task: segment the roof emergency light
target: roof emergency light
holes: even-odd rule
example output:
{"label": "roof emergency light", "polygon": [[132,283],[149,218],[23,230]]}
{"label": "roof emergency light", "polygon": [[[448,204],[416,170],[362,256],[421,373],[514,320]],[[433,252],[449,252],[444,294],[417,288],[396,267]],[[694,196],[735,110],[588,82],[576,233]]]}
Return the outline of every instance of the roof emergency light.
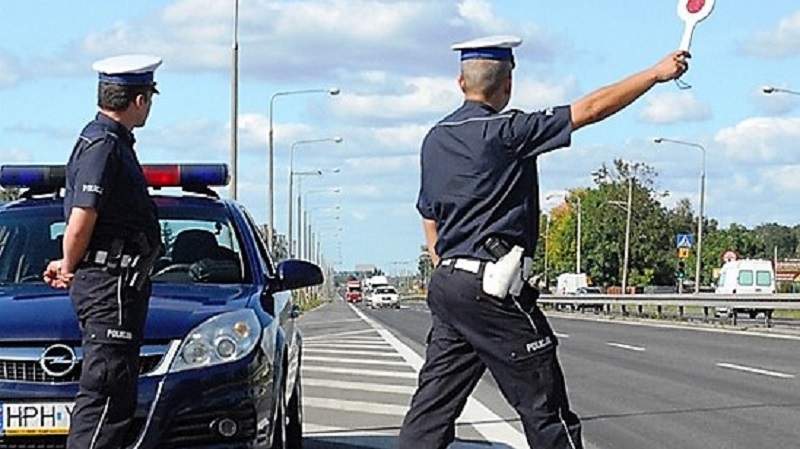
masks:
{"label": "roof emergency light", "polygon": [[[227,164],[151,164],[142,166],[149,187],[193,187],[226,186],[230,180]],[[66,167],[62,165],[2,165],[0,169],[0,187],[15,187],[35,189],[41,191],[47,189],[53,191],[65,186],[66,176]]]}

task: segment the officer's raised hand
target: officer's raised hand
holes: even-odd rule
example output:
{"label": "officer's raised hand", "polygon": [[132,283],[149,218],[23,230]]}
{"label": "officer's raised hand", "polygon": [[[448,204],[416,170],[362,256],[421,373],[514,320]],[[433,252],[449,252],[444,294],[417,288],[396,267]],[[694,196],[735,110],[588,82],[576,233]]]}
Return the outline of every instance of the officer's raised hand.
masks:
{"label": "officer's raised hand", "polygon": [[656,64],[652,69],[658,82],[664,82],[679,78],[688,70],[688,61],[691,57],[691,54],[687,51],[680,50],[673,52]]}

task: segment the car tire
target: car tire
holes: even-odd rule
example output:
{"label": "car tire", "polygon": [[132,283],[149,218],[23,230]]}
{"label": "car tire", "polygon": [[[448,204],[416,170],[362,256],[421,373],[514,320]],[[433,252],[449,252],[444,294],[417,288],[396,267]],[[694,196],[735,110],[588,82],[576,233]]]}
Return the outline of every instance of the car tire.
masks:
{"label": "car tire", "polygon": [[285,396],[284,392],[285,388],[281,386],[277,389],[279,397],[276,398],[276,409],[273,424],[271,449],[286,449],[286,433]]}
{"label": "car tire", "polygon": [[302,449],[303,419],[302,394],[302,390],[300,368],[298,364],[298,371],[296,381],[293,389],[291,398],[286,409],[286,428],[285,437],[287,449]]}

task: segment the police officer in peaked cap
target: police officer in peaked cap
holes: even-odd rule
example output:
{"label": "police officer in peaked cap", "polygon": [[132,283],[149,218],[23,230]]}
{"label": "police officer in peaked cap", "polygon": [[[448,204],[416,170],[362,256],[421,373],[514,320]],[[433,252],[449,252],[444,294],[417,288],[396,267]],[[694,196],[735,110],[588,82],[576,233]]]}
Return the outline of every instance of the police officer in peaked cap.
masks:
{"label": "police officer in peaked cap", "polygon": [[98,100],[99,113],[80,133],[68,162],[64,206],[66,225],[63,243],[63,258],[48,265],[44,275],[45,281],[55,288],[68,288],[83,336],[83,355],[80,382],[67,443],[67,449],[120,449],[136,408],[139,367],[139,353],[151,289],[148,277],[154,255],[160,250],[160,232],[156,207],[148,193],[145,177],[134,148],[133,128],[145,126],[157,88],[153,74],[163,61],[150,55],[125,55],[97,61],[92,67],[99,73]]}
{"label": "police officer in peaked cap", "polygon": [[573,103],[530,113],[506,109],[512,91],[513,49],[522,43],[516,36],[493,36],[453,45],[452,49],[460,52],[461,72],[458,81],[465,103],[432,127],[424,139],[421,150],[421,185],[416,206],[422,218],[427,247],[434,265],[427,301],[432,317],[425,362],[419,374],[418,385],[399,435],[400,449],[424,449],[445,448],[455,439],[455,422],[487,367],[496,380],[504,397],[519,415],[530,447],[541,449],[583,448],[580,420],[569,406],[564,379],[556,351],[557,338],[535,301],[539,293],[527,282],[537,241],[540,212],[537,157],[552,150],[569,146],[572,132],[620,111],[659,83],[678,78],[687,70],[688,52],[674,51],[654,66],[594,92]]}

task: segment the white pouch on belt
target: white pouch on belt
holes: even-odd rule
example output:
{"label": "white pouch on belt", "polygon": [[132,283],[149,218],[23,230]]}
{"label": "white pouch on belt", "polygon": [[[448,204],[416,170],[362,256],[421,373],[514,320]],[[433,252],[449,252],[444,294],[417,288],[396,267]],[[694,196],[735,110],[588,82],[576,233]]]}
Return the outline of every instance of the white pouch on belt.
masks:
{"label": "white pouch on belt", "polygon": [[497,260],[497,262],[487,262],[483,272],[482,287],[483,291],[487,294],[501,299],[506,297],[510,293],[515,294],[510,290],[514,285],[517,290],[515,295],[519,295],[522,285],[522,267],[521,261],[523,252],[523,248],[515,245],[507,254]]}

